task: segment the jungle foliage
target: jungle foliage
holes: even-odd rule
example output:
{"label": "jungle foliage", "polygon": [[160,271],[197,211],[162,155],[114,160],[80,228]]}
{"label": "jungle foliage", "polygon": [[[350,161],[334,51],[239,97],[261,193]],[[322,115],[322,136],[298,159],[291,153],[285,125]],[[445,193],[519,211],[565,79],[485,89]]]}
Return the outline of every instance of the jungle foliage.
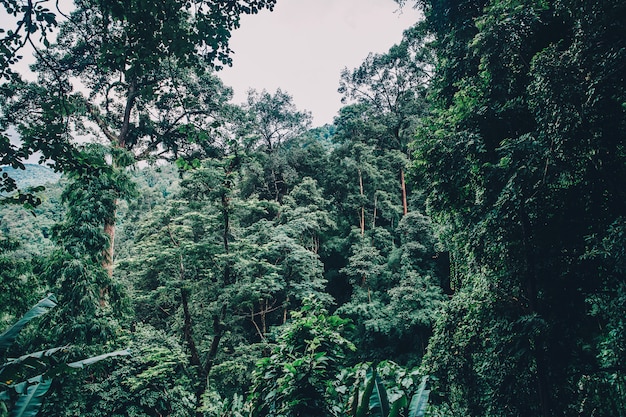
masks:
{"label": "jungle foliage", "polygon": [[[77,0],[72,13],[48,10],[43,3],[9,1],[1,3],[18,26],[1,34],[0,141],[0,325],[11,330],[0,336],[0,415],[93,416],[528,416],[622,416],[626,407],[626,279],[625,113],[626,11],[622,1],[415,1],[425,14],[387,53],[368,55],[359,67],[341,71],[338,91],[345,101],[331,126],[311,127],[311,114],[298,109],[287,91],[250,91],[246,102],[237,106],[215,70],[230,63],[228,41],[241,16],[272,8],[275,0],[217,2]],[[16,174],[34,153],[63,177],[25,184]],[[37,47],[36,81],[26,82],[13,70],[25,41]],[[48,308],[27,326],[9,327],[36,317],[28,308],[43,298]],[[85,358],[107,358],[70,373],[59,371]],[[10,141],[15,131],[22,142]]]}

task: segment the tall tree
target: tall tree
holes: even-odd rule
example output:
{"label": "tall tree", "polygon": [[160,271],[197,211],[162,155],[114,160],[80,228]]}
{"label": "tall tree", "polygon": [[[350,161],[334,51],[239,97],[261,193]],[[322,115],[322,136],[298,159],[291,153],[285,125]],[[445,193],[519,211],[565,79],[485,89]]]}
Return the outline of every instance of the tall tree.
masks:
{"label": "tall tree", "polygon": [[[127,274],[134,284],[138,296],[136,300],[137,320],[146,322],[184,341],[191,371],[196,377],[193,387],[197,414],[202,412],[207,392],[216,392],[221,395],[242,394],[250,380],[250,371],[261,356],[271,327],[283,323],[306,296],[315,296],[319,303],[330,304],[331,300],[325,293],[323,267],[316,252],[322,233],[332,227],[320,191],[312,179],[306,180],[285,197],[286,204],[282,207],[272,200],[261,200],[255,197],[241,198],[241,156],[232,155],[221,159],[204,160],[201,167],[186,172],[180,195],[142,216],[135,237],[135,247],[120,265],[120,273]],[[209,384],[214,377],[228,381],[222,385]]]}
{"label": "tall tree", "polygon": [[278,202],[282,201],[283,196],[290,191],[295,182],[289,180],[289,176],[293,174],[293,168],[288,160],[291,146],[299,146],[296,140],[300,137],[309,129],[311,122],[311,116],[309,112],[297,110],[292,97],[279,89],[273,94],[264,90],[260,93],[254,90],[248,91],[248,99],[244,106],[246,117],[244,123],[240,126],[239,139],[246,150],[256,152],[248,152],[252,159],[248,171],[251,175],[247,176],[249,191],[258,193],[261,198],[270,198]]}
{"label": "tall tree", "polygon": [[[623,307],[622,280],[616,277],[618,251],[599,249],[615,239],[625,211],[623,190],[615,179],[624,177],[624,105],[626,94],[619,69],[625,61],[624,22],[616,17],[625,13],[623,2],[519,2],[515,1],[447,2],[421,1],[436,39],[437,67],[432,95],[437,109],[417,136],[417,175],[429,190],[429,207],[444,226],[444,240],[452,254],[457,291],[438,322],[430,352],[429,369],[440,379],[437,388],[453,414],[482,415],[560,415],[591,410],[597,415],[619,415],[624,400],[623,371],[604,359],[614,354],[619,332],[602,306]],[[601,401],[596,394],[600,386],[612,399]]]}
{"label": "tall tree", "polygon": [[[20,74],[13,68],[21,59],[20,51],[24,51],[26,45],[30,46],[36,51],[49,44],[49,32],[53,31],[57,24],[56,13],[48,9],[48,0],[32,1],[8,0],[2,2],[3,14],[3,27],[0,31],[0,78],[16,82],[20,82]],[[14,143],[12,135],[8,126],[0,121],[0,166],[8,165],[15,169],[24,169],[24,163],[31,154],[29,150]],[[0,190],[3,194],[0,200],[0,204],[9,203],[17,203],[32,206],[36,205],[40,202],[33,192],[19,189],[13,177],[3,174],[0,178]],[[0,89],[0,109],[5,100],[11,93],[4,83]],[[40,40],[33,39],[37,34]],[[58,148],[52,144],[49,148]],[[57,2],[57,13],[60,7]],[[55,149],[54,153],[59,149]]]}
{"label": "tall tree", "polygon": [[[231,2],[186,2],[175,0],[166,2],[102,1],[79,1],[75,9],[61,25],[56,43],[41,53],[35,69],[41,74],[37,84],[17,85],[17,91],[12,90],[10,105],[5,106],[5,127],[16,126],[23,143],[20,151],[25,155],[41,150],[43,160],[52,159],[59,169],[63,168],[63,157],[73,163],[68,149],[62,149],[62,156],[55,145],[59,142],[69,148],[77,136],[108,142],[112,150],[112,165],[122,169],[137,161],[167,156],[174,159],[188,151],[205,150],[216,144],[210,139],[219,123],[218,110],[231,94],[210,73],[209,69],[230,63],[228,42],[231,30],[239,26],[240,15],[255,13],[264,8],[272,8],[275,0],[254,0]],[[115,225],[114,221],[104,224],[111,245],[108,250],[107,267],[112,274]]]}
{"label": "tall tree", "polygon": [[[419,119],[426,114],[425,92],[433,71],[434,61],[432,50],[429,46],[430,38],[423,21],[404,32],[402,41],[384,54],[369,54],[359,67],[351,71],[344,69],[341,74],[339,92],[343,94],[342,102],[355,101],[369,106],[367,111],[377,118],[379,124],[385,129],[375,137],[375,147],[386,150],[395,150],[409,156],[408,145],[413,138]],[[400,166],[398,178],[400,182],[404,214],[408,213],[408,200],[405,176],[405,166]]]}

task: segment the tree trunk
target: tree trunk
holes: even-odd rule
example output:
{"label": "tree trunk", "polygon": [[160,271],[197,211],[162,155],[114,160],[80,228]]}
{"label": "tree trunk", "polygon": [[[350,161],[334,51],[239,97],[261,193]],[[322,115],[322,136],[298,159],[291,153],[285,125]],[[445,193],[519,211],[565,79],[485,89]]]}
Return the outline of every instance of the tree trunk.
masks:
{"label": "tree trunk", "polygon": [[403,213],[405,216],[408,212],[407,196],[405,179],[404,170],[405,169],[401,169],[400,173],[401,179],[402,203],[403,201]]}
{"label": "tree trunk", "polygon": [[180,293],[181,297],[181,301],[183,308],[184,321],[183,328],[183,336],[189,350],[190,354],[190,364],[199,368],[201,368],[201,363],[198,351],[193,336],[192,319],[191,314],[189,308],[189,303],[188,296],[186,288],[181,283]]}
{"label": "tree trunk", "polygon": [[376,226],[377,208],[377,196],[375,193],[374,200],[373,218],[372,221],[372,228],[373,230]]}
{"label": "tree trunk", "polygon": [[214,315],[213,320],[213,331],[214,335],[203,366],[201,365],[199,370],[200,381],[196,391],[196,409],[195,413],[196,417],[204,417],[203,404],[203,396],[208,386],[208,378],[213,366],[218,350],[221,339],[224,333],[224,327],[222,323],[225,317],[227,306],[223,303],[220,315]]}
{"label": "tree trunk", "polygon": [[[364,235],[365,227],[365,209],[362,202],[361,208],[360,219],[360,223],[361,237],[365,236]],[[358,171],[359,181],[360,196],[363,198],[361,199],[363,202],[364,192],[363,181],[361,169],[359,167]]]}
{"label": "tree trunk", "polygon": [[[103,264],[104,269],[108,272],[109,277],[113,277],[113,262],[114,258],[115,236],[115,232],[116,226],[115,222],[116,212],[112,213],[112,221],[105,221],[104,229],[104,233],[108,236],[109,240],[109,244],[105,252]],[[117,207],[117,198],[114,203]]]}

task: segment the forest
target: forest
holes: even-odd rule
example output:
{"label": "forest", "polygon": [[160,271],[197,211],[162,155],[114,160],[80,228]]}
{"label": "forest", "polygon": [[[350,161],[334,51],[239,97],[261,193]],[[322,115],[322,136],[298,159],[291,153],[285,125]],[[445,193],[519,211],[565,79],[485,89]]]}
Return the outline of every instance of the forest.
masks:
{"label": "forest", "polygon": [[[0,417],[69,416],[289,417],[626,416],[626,2],[619,0],[396,0],[399,7],[418,7],[424,14],[386,53],[369,53],[359,66],[336,75],[343,105],[331,125],[313,126],[311,114],[297,107],[288,91],[249,90],[246,103],[233,104],[233,91],[219,79],[219,69],[232,63],[229,39],[243,16],[273,9],[277,0],[75,0],[70,14],[48,0],[3,0],[1,9],[15,20],[0,28],[0,332]],[[21,75],[18,64],[28,46],[34,49],[33,80]]]}

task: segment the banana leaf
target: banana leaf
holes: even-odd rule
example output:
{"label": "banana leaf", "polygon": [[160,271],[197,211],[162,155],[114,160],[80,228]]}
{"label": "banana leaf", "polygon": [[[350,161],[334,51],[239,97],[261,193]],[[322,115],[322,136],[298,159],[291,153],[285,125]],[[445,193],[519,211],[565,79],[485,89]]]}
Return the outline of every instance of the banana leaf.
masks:
{"label": "banana leaf", "polygon": [[52,380],[48,379],[30,386],[28,388],[25,394],[21,395],[18,399],[11,413],[11,417],[36,417],[43,402],[43,397],[47,392],[51,386]]}
{"label": "banana leaf", "polygon": [[66,364],[68,367],[72,368],[79,369],[92,364],[111,357],[120,356],[124,356],[131,355],[130,349],[124,349],[96,356],[78,361]]}
{"label": "banana leaf", "polygon": [[30,368],[34,369],[48,364],[43,360],[50,357],[59,352],[63,352],[67,350],[68,346],[62,346],[23,355],[17,358],[9,358],[6,363],[0,365],[0,380],[11,380],[21,373],[24,368]]}
{"label": "banana leaf", "polygon": [[[365,390],[361,398],[361,404],[357,407],[355,417],[364,417],[367,415],[369,408],[369,400],[372,396],[376,378],[377,377],[376,364],[374,364],[367,370],[366,379]],[[357,396],[359,390],[357,388]]]}
{"label": "banana leaf", "polygon": [[369,402],[370,414],[373,417],[388,417],[390,409],[390,407],[387,393],[381,378],[377,375],[373,375],[374,383],[373,389],[370,398]]}
{"label": "banana leaf", "polygon": [[57,305],[57,300],[53,294],[49,294],[48,296],[41,300],[34,306],[17,322],[0,335],[0,352],[7,350],[10,347],[21,330],[29,321],[46,313]]}
{"label": "banana leaf", "polygon": [[409,407],[409,412],[408,417],[424,417],[426,411],[430,390],[426,389],[428,381],[428,375],[423,377],[419,387],[416,393],[413,397]]}

